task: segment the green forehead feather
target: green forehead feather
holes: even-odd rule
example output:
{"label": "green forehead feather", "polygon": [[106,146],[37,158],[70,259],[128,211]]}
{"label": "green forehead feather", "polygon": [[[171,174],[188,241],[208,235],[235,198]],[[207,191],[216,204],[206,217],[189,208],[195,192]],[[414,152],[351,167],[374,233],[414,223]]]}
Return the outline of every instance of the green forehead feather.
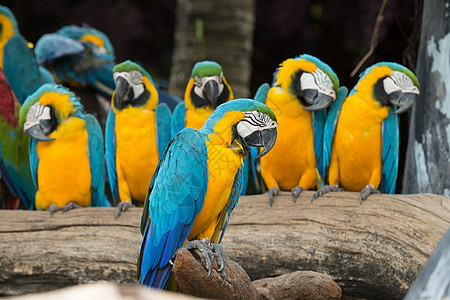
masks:
{"label": "green forehead feather", "polygon": [[218,76],[223,70],[220,64],[217,63],[212,61],[203,61],[201,62],[197,62],[194,66],[191,77],[192,78],[195,76],[201,77],[210,76]]}
{"label": "green forehead feather", "polygon": [[116,65],[113,69],[113,73],[120,72],[129,72],[133,70],[135,70],[141,72],[144,76],[148,77],[151,82],[153,83],[153,81],[149,73],[139,65],[129,60],[128,60]]}

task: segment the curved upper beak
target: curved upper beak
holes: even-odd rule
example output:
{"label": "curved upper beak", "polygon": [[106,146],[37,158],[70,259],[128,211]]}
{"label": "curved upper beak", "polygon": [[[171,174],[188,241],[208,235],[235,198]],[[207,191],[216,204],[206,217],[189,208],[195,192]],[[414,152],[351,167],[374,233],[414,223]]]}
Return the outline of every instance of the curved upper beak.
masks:
{"label": "curved upper beak", "polygon": [[275,144],[277,136],[277,129],[275,128],[271,128],[269,129],[265,129],[258,131],[256,131],[249,135],[244,139],[246,143],[250,146],[259,147],[264,147],[263,151],[254,159],[257,159],[263,156],[269,152],[273,147]]}
{"label": "curved upper beak", "polygon": [[304,110],[311,111],[317,111],[322,110],[328,107],[328,106],[336,99],[332,97],[319,92],[317,90],[311,89],[307,89],[303,91],[303,96],[308,103],[312,103],[312,105],[303,108]]}
{"label": "curved upper beak", "polygon": [[39,141],[50,141],[55,139],[53,138],[48,137],[45,133],[45,130],[41,124],[37,124],[25,130],[31,137]]}
{"label": "curved upper beak", "polygon": [[392,93],[390,96],[390,101],[393,105],[397,106],[397,108],[394,112],[394,114],[399,114],[404,112],[408,110],[415,102],[418,96],[418,94],[412,93]]}
{"label": "curved upper beak", "polygon": [[121,77],[118,77],[115,82],[116,88],[115,87],[116,95],[121,101],[129,101],[133,100],[134,96],[133,94],[133,90],[127,80]]}
{"label": "curved upper beak", "polygon": [[219,91],[219,87],[216,81],[214,80],[210,80],[206,82],[203,88],[203,95],[211,104],[215,109],[217,105],[217,100]]}

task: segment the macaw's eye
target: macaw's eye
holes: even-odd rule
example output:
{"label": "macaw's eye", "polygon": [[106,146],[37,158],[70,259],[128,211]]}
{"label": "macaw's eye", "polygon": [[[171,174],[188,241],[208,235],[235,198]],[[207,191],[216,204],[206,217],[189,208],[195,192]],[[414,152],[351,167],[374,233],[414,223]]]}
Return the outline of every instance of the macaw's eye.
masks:
{"label": "macaw's eye", "polygon": [[223,82],[223,72],[220,72],[218,79],[219,79],[219,84],[222,84]]}
{"label": "macaw's eye", "polygon": [[134,85],[138,85],[142,83],[143,81],[143,77],[141,72],[134,70],[129,72],[130,76],[130,83]]}
{"label": "macaw's eye", "polygon": [[201,87],[202,85],[202,78],[198,76],[194,76],[194,85],[198,87]]}

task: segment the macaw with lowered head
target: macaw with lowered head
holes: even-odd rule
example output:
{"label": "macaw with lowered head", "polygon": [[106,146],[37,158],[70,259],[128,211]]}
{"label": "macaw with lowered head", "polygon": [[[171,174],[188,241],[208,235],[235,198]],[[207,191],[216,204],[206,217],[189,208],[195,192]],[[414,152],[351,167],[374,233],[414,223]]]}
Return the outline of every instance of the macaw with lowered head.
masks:
{"label": "macaw with lowered head", "polygon": [[364,200],[371,194],[380,192],[391,194],[395,193],[398,170],[399,150],[399,123],[398,114],[406,111],[413,105],[419,94],[419,82],[414,73],[400,64],[388,62],[380,62],[368,68],[360,75],[360,79],[347,98],[335,102],[331,107],[326,121],[324,137],[324,167],[327,171],[327,178],[329,184],[320,189],[313,195],[313,199],[328,192],[345,190],[352,191],[360,191],[359,202]]}
{"label": "macaw with lowered head", "polygon": [[249,152],[251,146],[264,147],[260,157],[269,152],[275,143],[277,134],[277,121],[273,112],[264,104],[248,99],[237,99],[218,106],[200,130],[189,128],[184,129],[171,141],[152,178],[148,191],[141,221],[141,230],[143,234],[138,263],[138,278],[142,284],[159,289],[165,288],[171,276],[172,264],[171,260],[178,248],[182,247],[184,243],[186,248],[198,248],[208,262],[209,273],[212,251],[218,253],[221,275],[225,280],[225,258],[220,243],[225,232],[232,211],[236,205],[239,198],[243,163]]}

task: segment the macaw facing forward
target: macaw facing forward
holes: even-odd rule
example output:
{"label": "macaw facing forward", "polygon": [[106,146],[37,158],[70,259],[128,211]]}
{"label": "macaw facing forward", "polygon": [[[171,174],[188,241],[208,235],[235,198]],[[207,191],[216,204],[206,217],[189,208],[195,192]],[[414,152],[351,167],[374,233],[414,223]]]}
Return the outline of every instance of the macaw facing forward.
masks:
{"label": "macaw facing forward", "polygon": [[325,186],[317,191],[313,197],[314,198],[331,191],[341,191],[341,187],[349,191],[361,191],[359,199],[363,202],[371,193],[379,193],[378,187],[381,187],[381,192],[391,194],[395,193],[398,165],[399,137],[399,125],[398,114],[404,112],[413,105],[419,94],[419,83],[417,77],[408,69],[401,65],[394,63],[381,62],[370,67],[360,75],[360,79],[347,98],[335,102],[330,109],[326,122],[324,137],[324,166],[328,171],[328,181],[331,186]]}
{"label": "macaw facing forward", "polygon": [[237,99],[221,105],[215,110],[200,131],[190,128],[184,129],[171,141],[152,178],[146,200],[141,221],[141,230],[143,235],[138,266],[138,277],[142,284],[161,289],[166,287],[171,274],[172,265],[170,261],[178,249],[187,241],[186,248],[199,248],[207,261],[213,249],[219,252],[219,263],[223,278],[225,278],[225,265],[223,251],[217,244],[221,241],[228,223],[230,215],[238,200],[241,181],[241,168],[251,146],[265,147],[260,156],[266,154],[274,145],[276,138],[276,118],[271,110],[259,102],[247,99]]}
{"label": "macaw facing forward", "polygon": [[[260,173],[268,190],[269,198],[269,204],[272,205],[273,199],[281,190],[290,190],[294,201],[302,191],[318,187],[323,169],[321,165],[322,157],[322,145],[323,129],[326,115],[324,109],[328,107],[338,94],[339,82],[338,77],[329,66],[311,55],[304,54],[298,57],[284,61],[275,73],[272,87],[268,91],[265,103],[277,116],[279,126],[277,142],[272,151],[260,160]],[[338,95],[345,97],[347,91],[343,89]],[[254,98],[265,98],[258,96]]]}
{"label": "macaw facing forward", "polygon": [[116,89],[112,97],[112,108],[108,114],[105,139],[106,143],[106,157],[109,180],[112,193],[115,202],[120,202],[116,213],[116,217],[123,211],[127,210],[131,205],[133,201],[143,205],[152,175],[170,140],[170,131],[171,111],[165,103],[158,104],[158,94],[149,73],[137,64],[130,61],[126,61],[114,67],[114,76],[116,84]]}
{"label": "macaw facing forward", "polygon": [[104,194],[104,180],[103,139],[101,129],[96,119],[91,115],[84,113],[78,98],[71,92],[62,86],[54,84],[44,84],[37,91],[27,98],[20,110],[20,124],[23,128],[32,138],[30,145],[30,161],[32,178],[37,189],[36,197],[36,209],[49,210],[51,214],[59,209],[66,210],[82,206],[110,206]]}

